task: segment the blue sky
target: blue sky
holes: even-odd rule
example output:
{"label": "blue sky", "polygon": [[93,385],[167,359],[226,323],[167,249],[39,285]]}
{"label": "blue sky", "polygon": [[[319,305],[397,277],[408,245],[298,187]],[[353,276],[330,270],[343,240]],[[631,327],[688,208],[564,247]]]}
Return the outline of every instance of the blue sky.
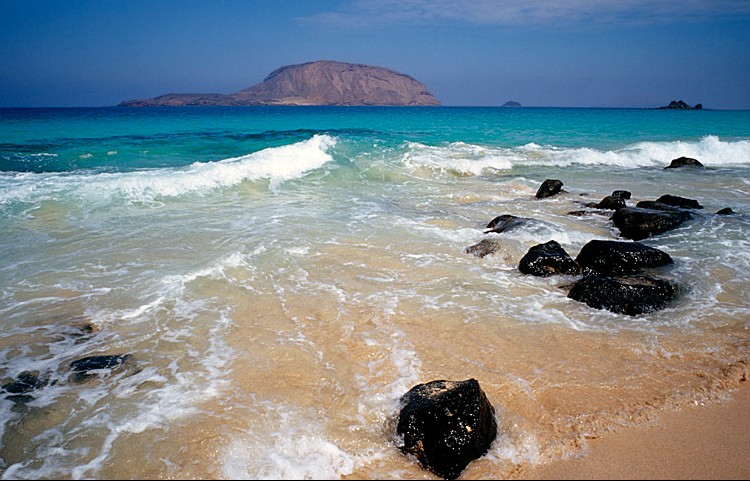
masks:
{"label": "blue sky", "polygon": [[657,107],[675,99],[716,109],[750,109],[750,0],[337,0],[69,0],[0,0],[0,107],[41,107],[110,106],[127,99],[151,97],[167,93],[232,93],[259,83],[277,67],[317,60],[332,60],[381,66],[405,73],[424,83],[444,105],[500,105],[511,99],[528,106],[588,107]]}

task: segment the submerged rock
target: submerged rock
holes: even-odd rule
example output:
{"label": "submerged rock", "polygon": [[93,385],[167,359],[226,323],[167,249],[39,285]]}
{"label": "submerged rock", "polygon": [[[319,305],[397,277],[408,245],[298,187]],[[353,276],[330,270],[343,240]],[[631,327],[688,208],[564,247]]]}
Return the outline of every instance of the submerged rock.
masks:
{"label": "submerged rock", "polygon": [[519,270],[523,273],[543,277],[554,275],[578,275],[581,271],[580,267],[560,245],[557,241],[552,240],[546,243],[534,246],[524,255],[519,263]]}
{"label": "submerged rock", "polygon": [[592,240],[583,246],[575,260],[586,274],[619,275],[639,273],[644,268],[665,266],[673,263],[672,258],[666,253],[658,249],[647,246],[638,242],[629,242],[602,240]]}
{"label": "submerged rock", "polygon": [[469,379],[462,381],[452,381],[438,380],[415,386],[401,398],[401,408],[397,426],[397,434],[403,438],[402,452],[415,456],[422,467],[445,479],[456,479],[469,463],[485,454],[497,435],[497,423],[494,416],[495,412],[476,379]]}
{"label": "submerged rock", "polygon": [[489,222],[484,232],[487,233],[491,232],[498,233],[504,232],[524,224],[529,219],[522,218],[509,214],[505,214],[496,217]]}
{"label": "submerged rock", "polygon": [[40,377],[36,374],[28,371],[24,371],[17,376],[15,380],[2,385],[2,390],[9,394],[5,398],[18,404],[25,403],[32,401],[34,397],[28,393],[47,386],[48,380]]}
{"label": "submerged rock", "polygon": [[538,199],[550,197],[555,195],[561,192],[563,184],[562,181],[555,179],[546,179],[541,185],[535,195]]}
{"label": "submerged rock", "polygon": [[622,314],[634,316],[665,308],[676,298],[678,291],[677,285],[671,281],[651,276],[642,275],[621,277],[617,278],[599,275],[585,276],[573,284],[568,294],[569,298],[585,303],[592,308],[603,309]]}
{"label": "submerged rock", "polygon": [[121,355],[102,355],[85,357],[71,362],[70,367],[74,374],[72,378],[74,382],[81,382],[86,380],[97,373],[93,371],[108,370],[113,370],[120,367],[133,356],[129,354],[123,354]]}
{"label": "submerged rock", "polygon": [[20,373],[14,381],[2,385],[2,389],[9,393],[18,394],[29,392],[33,390],[38,389],[47,385],[47,381],[39,378],[36,374],[26,371]]}
{"label": "submerged rock", "polygon": [[499,241],[495,240],[488,239],[484,239],[478,243],[466,248],[465,252],[473,255],[480,258],[493,254],[501,249],[502,245]]}

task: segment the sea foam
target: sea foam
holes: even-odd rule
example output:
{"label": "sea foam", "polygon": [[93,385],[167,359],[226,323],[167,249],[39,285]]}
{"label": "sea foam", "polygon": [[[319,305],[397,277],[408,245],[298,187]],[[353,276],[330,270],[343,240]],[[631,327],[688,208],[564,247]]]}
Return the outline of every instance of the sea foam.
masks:
{"label": "sea foam", "polygon": [[675,158],[682,156],[696,158],[707,167],[724,167],[750,164],[750,140],[727,141],[711,135],[703,137],[698,141],[640,142],[616,150],[601,150],[591,147],[568,148],[530,143],[514,148],[495,147],[457,142],[436,146],[431,146],[416,142],[409,142],[401,160],[409,169],[426,168],[462,175],[481,175],[490,171],[507,170],[519,166],[557,166],[561,167],[574,165],[593,166],[614,166],[624,168],[665,167]]}
{"label": "sea foam", "polygon": [[0,204],[18,201],[24,202],[58,198],[60,196],[81,198],[88,200],[110,199],[118,196],[132,202],[153,202],[159,199],[189,195],[205,195],[213,191],[234,186],[244,181],[268,180],[272,191],[284,182],[297,178],[329,162],[332,158],[328,151],[337,142],[332,136],[316,135],[307,140],[284,146],[268,148],[254,153],[213,162],[197,162],[183,168],[148,170],[124,173],[76,174],[26,174],[6,175],[0,178]]}

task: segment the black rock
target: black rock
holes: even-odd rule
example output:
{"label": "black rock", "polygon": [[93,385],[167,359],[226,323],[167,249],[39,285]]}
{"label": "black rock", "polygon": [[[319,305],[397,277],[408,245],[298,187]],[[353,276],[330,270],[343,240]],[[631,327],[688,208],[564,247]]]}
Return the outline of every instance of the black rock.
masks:
{"label": "black rock", "polygon": [[465,252],[473,255],[480,258],[493,254],[500,249],[502,245],[499,241],[490,239],[484,239],[478,243],[466,248]]}
{"label": "black rock", "polygon": [[658,203],[666,204],[672,206],[689,209],[701,209],[704,207],[696,200],[668,194],[664,194],[655,201]]}
{"label": "black rock", "polygon": [[397,426],[397,434],[403,438],[402,452],[414,455],[422,467],[445,479],[456,479],[469,463],[485,454],[497,435],[497,423],[494,416],[495,412],[476,379],[469,379],[464,381],[453,381],[437,380],[415,386],[401,398],[401,408]]}
{"label": "black rock", "polygon": [[519,226],[525,223],[529,219],[521,218],[509,214],[505,214],[496,217],[489,222],[484,232],[487,233],[491,232],[500,233]]}
{"label": "black rock", "polygon": [[615,190],[611,195],[614,197],[618,197],[622,199],[627,200],[631,198],[631,192],[624,190]]}
{"label": "black rock", "polygon": [[687,167],[693,167],[702,168],[705,166],[701,162],[696,159],[683,156],[672,160],[669,166],[665,167],[665,169]]}
{"label": "black rock", "polygon": [[15,381],[10,382],[3,385],[2,389],[9,393],[16,394],[21,394],[29,392],[33,390],[41,388],[47,385],[47,381],[39,378],[31,372],[25,371],[18,375]]}
{"label": "black rock", "polygon": [[732,215],[736,213],[730,208],[728,207],[721,209],[715,213],[718,215]]}
{"label": "black rock", "polygon": [[592,308],[601,309],[606,309],[613,312],[632,316],[647,313],[667,307],[676,297],[678,293],[678,288],[676,284],[667,280],[645,275],[620,277],[616,278],[598,275],[584,277],[573,284],[568,294],[569,298],[585,303]]}
{"label": "black rock", "polygon": [[578,275],[581,271],[580,267],[556,241],[552,240],[546,243],[534,246],[524,255],[519,263],[519,269],[522,273],[527,274],[544,277],[555,275]]}
{"label": "black rock", "polygon": [[636,205],[637,208],[647,209],[660,211],[677,212],[682,212],[685,210],[677,206],[669,205],[664,203],[651,200],[645,200],[643,201],[639,201]]}
{"label": "black rock", "polygon": [[596,205],[596,208],[610,210],[617,210],[626,206],[624,199],[620,197],[611,195],[606,197]]}
{"label": "black rock", "polygon": [[94,374],[92,371],[105,370],[112,370],[121,367],[126,361],[132,357],[130,354],[123,354],[121,355],[102,355],[85,357],[71,362],[70,367],[74,373],[73,380],[79,382],[86,380]]}
{"label": "black rock", "polygon": [[16,404],[25,404],[30,402],[36,399],[32,396],[27,394],[16,394],[12,395],[8,395],[5,399],[10,401]]}
{"label": "black rock", "polygon": [[536,194],[536,198],[540,199],[553,196],[561,192],[563,184],[562,181],[554,179],[546,179],[539,188]]}
{"label": "black rock", "polygon": [[634,240],[641,240],[645,238],[663,233],[676,228],[692,217],[690,213],[686,211],[677,210],[671,211],[665,210],[647,209],[639,207],[625,207],[614,212],[611,219],[619,230],[622,236]]}
{"label": "black rock", "polygon": [[641,272],[643,268],[660,267],[674,263],[672,258],[666,253],[658,249],[647,246],[638,242],[628,242],[604,240],[592,240],[583,246],[575,260],[586,274],[595,274],[616,276]]}

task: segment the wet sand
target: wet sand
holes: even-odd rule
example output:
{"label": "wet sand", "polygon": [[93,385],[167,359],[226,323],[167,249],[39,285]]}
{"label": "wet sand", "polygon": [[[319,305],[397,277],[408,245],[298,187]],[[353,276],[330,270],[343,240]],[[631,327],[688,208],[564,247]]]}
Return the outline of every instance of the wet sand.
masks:
{"label": "wet sand", "polygon": [[621,429],[590,440],[586,453],[577,459],[566,460],[530,469],[521,475],[526,479],[750,479],[750,385],[746,380],[738,383],[738,388],[732,392],[730,400],[704,405],[688,405],[677,411],[664,412],[655,425]]}

